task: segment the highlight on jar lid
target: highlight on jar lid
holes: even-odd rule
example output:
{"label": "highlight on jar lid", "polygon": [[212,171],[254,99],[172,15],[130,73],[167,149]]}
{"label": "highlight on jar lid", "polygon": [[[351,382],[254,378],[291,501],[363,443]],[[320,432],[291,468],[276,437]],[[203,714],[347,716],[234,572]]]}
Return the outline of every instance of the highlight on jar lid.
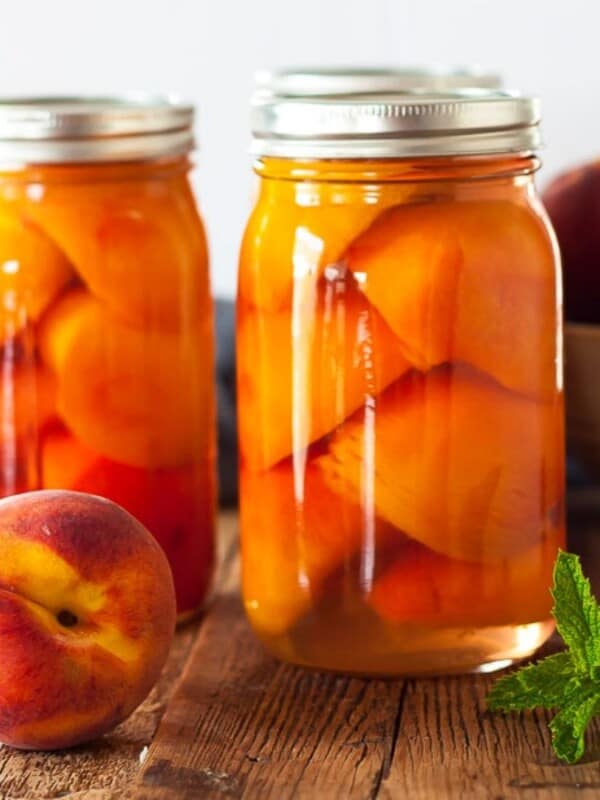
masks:
{"label": "highlight on jar lid", "polygon": [[540,105],[537,99],[497,90],[470,89],[433,92],[429,90],[367,96],[358,94],[322,97],[284,97],[264,94],[253,97],[251,122],[253,138],[252,153],[261,156],[300,158],[390,158],[432,156],[470,155],[535,151],[540,145]]}
{"label": "highlight on jar lid", "polygon": [[255,78],[256,92],[286,97],[308,97],[365,94],[391,93],[425,89],[432,91],[472,88],[499,89],[502,85],[501,77],[496,73],[482,70],[477,67],[357,67],[320,67],[315,66],[257,71]]}
{"label": "highlight on jar lid", "polygon": [[194,107],[172,98],[136,95],[119,97],[49,97],[0,99],[0,162],[2,166],[14,164],[53,163],[142,160],[165,156],[183,155],[194,147],[193,127]]}

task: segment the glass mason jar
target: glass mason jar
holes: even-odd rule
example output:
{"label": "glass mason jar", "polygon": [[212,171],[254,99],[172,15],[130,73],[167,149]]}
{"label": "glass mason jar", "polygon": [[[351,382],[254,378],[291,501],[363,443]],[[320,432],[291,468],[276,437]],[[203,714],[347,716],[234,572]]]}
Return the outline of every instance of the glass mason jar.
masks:
{"label": "glass mason jar", "polygon": [[242,243],[238,301],[238,380],[241,471],[241,521],[244,604],[255,631],[273,653],[295,664],[360,674],[421,674],[494,669],[531,653],[552,633],[550,586],[554,559],[564,540],[564,470],[560,268],[555,239],[534,187],[539,110],[535,101],[496,92],[316,99],[261,97],[253,109],[258,196]]}
{"label": "glass mason jar", "polygon": [[0,104],[0,290],[2,347],[0,353],[0,494],[5,495],[38,488],[78,490],[106,496],[125,507],[148,527],[165,550],[173,570],[179,612],[186,615],[200,607],[210,586],[214,557],[214,465],[213,330],[206,241],[189,182],[193,108],[164,101],[63,100],[7,101]]}

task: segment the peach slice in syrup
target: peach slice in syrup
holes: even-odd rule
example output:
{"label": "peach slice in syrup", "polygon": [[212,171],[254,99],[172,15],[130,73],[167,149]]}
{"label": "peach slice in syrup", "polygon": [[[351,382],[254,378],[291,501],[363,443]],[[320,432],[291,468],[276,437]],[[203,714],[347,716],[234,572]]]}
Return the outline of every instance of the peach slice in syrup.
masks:
{"label": "peach slice in syrup", "polygon": [[529,208],[497,199],[489,202],[445,202],[397,206],[383,213],[368,230],[351,244],[345,257],[350,269],[361,278],[361,288],[400,339],[411,364],[422,371],[446,361],[466,362],[490,374],[507,387],[535,397],[548,397],[557,391],[556,355],[559,299],[554,272],[554,248],[547,230]]}
{"label": "peach slice in syrup", "polygon": [[352,275],[341,267],[328,267],[322,278],[306,284],[304,296],[298,287],[294,309],[271,313],[240,305],[237,345],[240,398],[239,419],[243,460],[255,469],[265,468],[290,454],[304,449],[312,442],[331,431],[356,409],[371,402],[374,396],[409,368],[396,337],[377,310],[372,307],[360,291]]}
{"label": "peach slice in syrup", "polygon": [[0,339],[4,340],[17,336],[28,323],[36,321],[55,298],[74,276],[74,272],[65,255],[35,224],[8,211],[0,208]]}
{"label": "peach slice in syrup", "polygon": [[491,564],[481,564],[453,559],[432,551],[415,541],[406,542],[396,559],[376,581],[367,601],[381,617],[394,623],[408,623],[441,626],[464,626],[473,627],[524,624],[547,620],[550,616],[552,601],[549,590],[552,583],[553,566],[560,543],[558,535],[552,535],[516,555]]}
{"label": "peach slice in syrup", "polygon": [[347,184],[340,191],[336,202],[334,187],[317,203],[300,204],[295,196],[296,188],[291,183],[288,190],[294,197],[282,197],[277,193],[266,202],[259,204],[250,219],[243,239],[240,260],[240,296],[245,304],[258,307],[264,311],[276,311],[291,307],[296,284],[317,279],[327,267],[343,263],[344,254],[353,240],[369,227],[378,216],[394,202],[398,202],[398,191],[392,196],[379,197],[376,202],[367,202],[364,190],[359,187],[352,191]]}
{"label": "peach slice in syrup", "polygon": [[197,318],[208,311],[208,286],[206,242],[187,195],[168,181],[125,181],[114,182],[48,184],[42,198],[25,206],[27,214],[62,248],[91,292],[105,303],[114,315],[132,323],[178,330],[183,318]]}
{"label": "peach slice in syrup", "polygon": [[211,335],[211,318],[190,326],[187,335],[175,335],[166,331],[146,330],[121,322],[86,290],[76,290],[69,294],[46,315],[40,330],[40,350],[46,363],[58,376],[57,405],[59,416],[83,443],[104,456],[131,466],[148,467],[167,467],[197,461],[206,450],[206,437],[212,434],[212,364],[206,363],[201,370],[198,363],[198,352],[202,350],[205,338]]}
{"label": "peach slice in syrup", "polygon": [[289,460],[261,473],[241,470],[241,507],[243,590],[247,612],[258,631],[271,635],[280,634],[291,627],[322,597],[328,576],[354,559],[363,544],[374,554],[380,544],[401,537],[387,525],[378,521],[373,523],[373,540],[368,544],[364,528],[364,514],[357,499],[340,498],[324,483],[318,460],[295,466]]}
{"label": "peach slice in syrup", "polygon": [[[378,396],[367,418],[363,409],[346,421],[329,443],[329,452],[319,460],[328,486],[344,498],[353,498],[369,492],[369,500],[380,517],[440,554],[470,561],[491,562],[508,557],[536,543],[550,529],[563,495],[562,440],[562,412],[560,403],[542,403],[509,392],[482,374],[467,367],[439,367],[424,375],[413,371]],[[365,464],[373,478],[372,487],[365,478]]]}

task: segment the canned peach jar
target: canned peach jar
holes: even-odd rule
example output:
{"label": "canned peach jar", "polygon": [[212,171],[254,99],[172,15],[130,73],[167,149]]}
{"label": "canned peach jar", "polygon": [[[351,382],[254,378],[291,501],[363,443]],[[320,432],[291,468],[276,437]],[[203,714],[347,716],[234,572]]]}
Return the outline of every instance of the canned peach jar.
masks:
{"label": "canned peach jar", "polygon": [[174,575],[180,614],[199,608],[209,587],[213,565],[214,466],[213,335],[205,234],[189,185],[193,108],[164,100],[108,99],[11,100],[0,103],[0,275],[1,335],[0,416],[0,488],[3,495],[36,488],[66,488],[103,495],[123,505],[150,529],[167,553]]}
{"label": "canned peach jar", "polygon": [[238,374],[241,474],[241,519],[244,603],[252,625],[267,647],[282,659],[305,666],[362,674],[396,675],[491,670],[532,653],[553,632],[549,588],[556,551],[564,542],[564,479],[560,272],[556,242],[534,187],[539,116],[537,101],[493,90],[448,93],[305,98],[260,96],[253,107],[253,128],[259,191],[242,243],[238,301]]}

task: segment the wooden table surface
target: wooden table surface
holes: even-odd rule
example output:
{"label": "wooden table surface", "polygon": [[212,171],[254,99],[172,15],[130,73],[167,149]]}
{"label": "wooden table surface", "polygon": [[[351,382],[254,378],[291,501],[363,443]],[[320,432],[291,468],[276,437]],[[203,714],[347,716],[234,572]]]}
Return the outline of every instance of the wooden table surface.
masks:
{"label": "wooden table surface", "polygon": [[[95,744],[63,753],[22,753],[6,748],[0,748],[0,799],[5,800],[33,800],[61,798],[99,800],[190,800],[236,798],[251,800],[334,800],[484,798],[491,800],[600,797],[600,724],[596,721],[589,736],[589,754],[581,764],[569,767],[558,763],[551,752],[547,713],[534,713],[520,717],[487,713],[483,700],[493,677],[471,676],[421,680],[362,680],[310,672],[278,663],[266,654],[249,630],[239,599],[235,515],[221,516],[221,540],[224,552],[215,599],[204,619],[179,631],[161,681],[137,712],[110,735]],[[600,530],[580,523],[569,547],[583,553],[585,568],[600,577]]]}

